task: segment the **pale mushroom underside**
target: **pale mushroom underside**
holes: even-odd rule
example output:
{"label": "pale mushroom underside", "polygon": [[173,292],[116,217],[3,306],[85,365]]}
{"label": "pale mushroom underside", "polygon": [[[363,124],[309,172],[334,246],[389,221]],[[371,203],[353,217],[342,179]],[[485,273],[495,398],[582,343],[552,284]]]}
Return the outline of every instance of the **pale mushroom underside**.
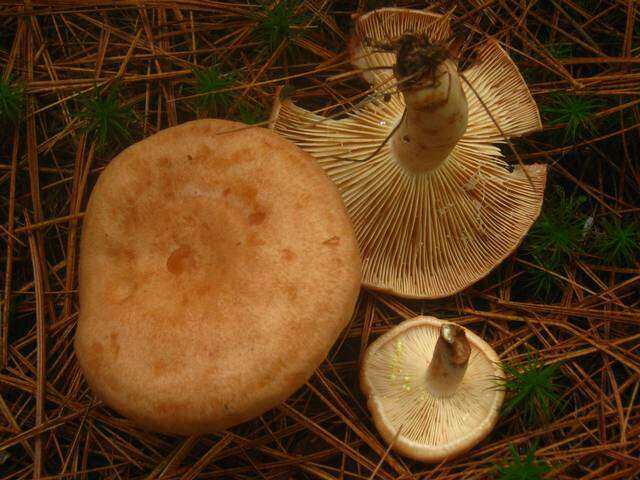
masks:
{"label": "pale mushroom underside", "polygon": [[[345,119],[329,119],[294,105],[289,99],[278,100],[274,108],[272,128],[314,156],[339,188],[354,225],[363,258],[363,285],[409,298],[438,298],[458,292],[486,275],[517,247],[540,212],[546,178],[546,166],[538,164],[510,169],[495,143],[504,143],[504,137],[516,136],[541,128],[537,107],[515,65],[496,42],[488,41],[477,48],[477,61],[463,73],[473,88],[462,82],[469,105],[468,129],[446,161],[429,173],[413,174],[403,169],[393,158],[390,142],[384,142],[404,115],[404,100],[389,81],[390,70],[370,70],[366,78],[372,82],[375,93],[361,108],[348,111]],[[384,9],[388,15],[366,15],[359,20],[351,50],[356,66],[371,68],[394,64],[394,53],[369,53],[369,47],[358,41],[366,35],[375,42],[383,32],[397,32],[409,25],[443,39],[447,33],[442,17],[417,11],[406,19],[399,9]]]}
{"label": "pale mushroom underside", "polygon": [[467,370],[458,389],[452,396],[445,398],[436,398],[427,391],[425,381],[428,367],[438,336],[441,321],[432,317],[420,317],[403,323],[402,332],[391,332],[377,340],[369,348],[362,369],[362,383],[376,426],[383,437],[403,454],[425,461],[439,461],[445,458],[451,458],[469,449],[489,433],[497,419],[504,394],[495,379],[502,377],[497,357],[487,344],[474,334],[466,333],[472,349]]}

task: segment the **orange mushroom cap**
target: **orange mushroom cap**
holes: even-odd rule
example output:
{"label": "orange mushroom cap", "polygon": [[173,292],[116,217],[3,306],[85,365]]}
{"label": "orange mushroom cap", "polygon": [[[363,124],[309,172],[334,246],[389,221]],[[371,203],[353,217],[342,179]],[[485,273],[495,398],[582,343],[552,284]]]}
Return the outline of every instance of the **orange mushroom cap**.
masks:
{"label": "orange mushroom cap", "polygon": [[352,314],[360,287],[360,263],[357,242],[337,189],[309,155],[271,131],[222,120],[200,120],[168,128],[126,149],[104,169],[91,195],[83,225],[79,272],[80,314],[75,341],[76,355],[92,390],[107,404],[142,427],[162,432],[194,434],[218,431],[255,417],[282,401],[304,384],[323,359]]}

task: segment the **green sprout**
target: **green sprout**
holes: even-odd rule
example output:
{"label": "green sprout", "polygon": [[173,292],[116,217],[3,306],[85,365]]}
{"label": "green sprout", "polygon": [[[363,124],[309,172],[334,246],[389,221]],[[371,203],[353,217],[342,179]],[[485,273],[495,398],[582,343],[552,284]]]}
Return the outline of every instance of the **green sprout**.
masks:
{"label": "green sprout", "polygon": [[88,95],[79,99],[82,109],[76,116],[83,122],[82,130],[94,138],[98,149],[103,149],[109,144],[120,144],[131,141],[132,137],[130,129],[136,118],[132,107],[124,104],[121,98],[119,86],[113,86],[102,93],[97,87]]}
{"label": "green sprout", "polygon": [[[523,249],[536,264],[550,271],[557,272],[562,272],[575,256],[583,251],[582,245],[585,232],[585,216],[581,213],[580,208],[586,201],[586,197],[581,195],[567,195],[562,187],[556,186],[554,190],[548,194],[543,211],[536,223],[532,226]],[[559,279],[543,270],[536,268],[528,268],[528,281],[527,288],[534,291],[538,295],[548,298]]]}
{"label": "green sprout", "polygon": [[633,266],[640,256],[640,223],[634,221],[624,222],[619,218],[615,217],[613,220],[605,219],[600,222],[602,229],[600,233],[594,237],[594,249],[596,254],[600,256],[609,264],[620,266]]}
{"label": "green sprout", "polygon": [[24,100],[24,87],[20,84],[7,79],[0,79],[0,126],[16,126],[19,122],[22,116],[25,101]]}
{"label": "green sprout", "polygon": [[560,185],[555,185],[553,189],[546,197],[542,214],[532,227],[528,235],[529,242],[526,248],[528,252],[537,257],[544,258],[553,263],[568,263],[574,255],[582,250],[581,245],[585,227],[585,217],[580,210],[587,200],[585,195],[568,194]]}
{"label": "green sprout", "polygon": [[540,420],[544,422],[549,420],[558,403],[559,397],[557,392],[558,386],[555,382],[555,378],[560,367],[560,361],[547,366],[537,355],[528,355],[526,364],[521,369],[505,363],[501,365],[507,377],[498,381],[500,387],[504,389],[509,396],[502,413],[506,415],[521,407],[525,420],[530,424]]}
{"label": "green sprout", "polygon": [[506,465],[497,467],[497,475],[496,480],[543,480],[545,476],[551,469],[547,464],[539,462],[535,460],[535,453],[537,446],[535,445],[528,449],[524,456],[524,460],[521,458],[513,444],[509,444],[510,453],[512,458],[510,463]]}
{"label": "green sprout", "polygon": [[540,258],[533,258],[537,264],[537,267],[526,266],[526,289],[532,294],[534,298],[539,298],[548,300],[552,298],[560,285],[561,279],[548,272],[555,272],[561,269],[562,265],[557,265]]}
{"label": "green sprout", "polygon": [[227,90],[235,83],[235,73],[224,73],[218,64],[207,68],[193,69],[194,79],[195,80],[190,92],[194,97],[194,103],[197,110],[211,116],[216,116],[222,114],[224,109],[228,107],[231,103],[232,97],[231,92]]}
{"label": "green sprout", "polygon": [[252,108],[250,105],[243,104],[238,107],[238,113],[237,117],[239,121],[248,125],[253,125],[262,122],[264,119],[264,115],[262,109],[259,107]]}
{"label": "green sprout", "polygon": [[305,29],[305,25],[309,20],[308,15],[299,12],[298,3],[290,0],[276,0],[268,7],[261,9],[261,12],[254,17],[256,21],[255,35],[263,42],[267,44],[270,52],[274,52],[278,48],[285,42],[290,46],[293,41],[304,35]]}
{"label": "green sprout", "polygon": [[583,96],[576,96],[564,94],[556,94],[551,96],[550,100],[547,104],[543,104],[541,110],[548,119],[548,124],[552,126],[559,125],[565,125],[564,132],[564,140],[574,142],[588,131],[594,132],[596,129],[594,119],[595,111],[604,106],[600,100]]}
{"label": "green sprout", "polygon": [[527,289],[534,291],[536,295],[548,298],[561,280],[544,270],[563,273],[566,266],[570,264],[575,256],[583,252],[582,247],[586,224],[585,217],[580,210],[582,205],[587,201],[585,196],[572,194],[568,196],[562,187],[556,185],[554,190],[547,195],[542,213],[530,231],[523,249],[533,262],[544,269],[527,267]]}
{"label": "green sprout", "polygon": [[568,42],[558,42],[556,43],[549,43],[545,45],[545,48],[549,54],[553,57],[558,59],[569,58],[573,55],[573,44]]}
{"label": "green sprout", "polygon": [[543,70],[538,67],[524,67],[520,69],[521,74],[528,84],[531,84],[540,81]]}

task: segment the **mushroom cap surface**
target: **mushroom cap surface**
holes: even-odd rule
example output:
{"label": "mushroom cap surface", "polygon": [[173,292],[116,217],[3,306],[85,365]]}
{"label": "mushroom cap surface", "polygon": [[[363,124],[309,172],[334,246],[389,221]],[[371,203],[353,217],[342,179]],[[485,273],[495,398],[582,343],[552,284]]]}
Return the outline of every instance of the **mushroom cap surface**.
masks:
{"label": "mushroom cap surface", "polygon": [[349,48],[352,62],[372,85],[370,100],[340,119],[327,118],[296,106],[289,98],[277,99],[272,112],[272,128],[314,156],[339,188],[354,225],[363,260],[363,283],[366,287],[408,298],[435,299],[457,293],[487,275],[517,248],[540,213],[548,168],[543,164],[511,167],[504,161],[498,143],[542,128],[538,109],[518,69],[497,42],[489,40],[477,46],[475,62],[462,73],[472,87],[463,81],[462,86],[468,102],[468,122],[466,131],[447,159],[435,170],[420,175],[409,172],[396,162],[388,138],[402,119],[405,105],[403,96],[399,93],[390,67],[395,64],[395,53],[379,51],[375,44],[393,39],[405,32],[426,33],[432,41],[441,41],[451,36],[448,17],[426,12],[397,8],[383,8],[359,17]]}
{"label": "mushroom cap surface", "polygon": [[439,398],[432,396],[425,387],[426,374],[443,321],[436,318],[421,316],[401,323],[374,341],[367,349],[361,368],[360,383],[377,430],[386,442],[393,445],[393,449],[410,458],[426,462],[438,462],[458,456],[471,448],[488,435],[497,421],[505,393],[496,381],[504,376],[498,357],[491,347],[486,342],[469,330],[464,329],[471,348],[468,366],[461,383],[455,393],[448,397]]}
{"label": "mushroom cap surface", "polygon": [[256,417],[279,403],[304,384],[324,358],[353,312],[360,285],[360,262],[357,242],[337,189],[308,154],[271,131],[222,120],[200,120],[169,128],[125,149],[103,171],[91,195],[84,221],[79,269],[80,315],[75,342],[77,357],[91,388],[105,403],[140,426],[155,431],[182,434],[214,432]]}

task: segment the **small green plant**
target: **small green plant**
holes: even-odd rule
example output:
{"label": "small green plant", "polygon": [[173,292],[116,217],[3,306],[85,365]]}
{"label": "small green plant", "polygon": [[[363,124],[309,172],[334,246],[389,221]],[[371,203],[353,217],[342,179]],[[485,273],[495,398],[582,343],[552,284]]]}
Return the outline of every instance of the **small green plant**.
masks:
{"label": "small green plant", "polygon": [[529,448],[522,459],[520,455],[513,444],[509,444],[509,448],[512,457],[510,463],[503,466],[498,466],[496,480],[543,480],[545,476],[551,469],[547,464],[539,462],[535,460],[536,445]]}
{"label": "small green plant", "polygon": [[594,250],[596,254],[603,258],[606,263],[619,266],[634,266],[635,262],[640,258],[640,224],[636,221],[625,222],[618,217],[611,219],[604,218],[600,223],[601,231],[594,236]]}
{"label": "small green plant", "polygon": [[506,363],[502,365],[506,378],[499,381],[500,387],[504,388],[508,396],[502,414],[507,415],[517,409],[521,409],[525,420],[530,424],[539,421],[548,421],[557,405],[559,399],[557,391],[559,386],[554,382],[560,365],[560,361],[547,366],[538,355],[529,355],[526,363],[521,369]]}
{"label": "small green plant", "polygon": [[246,124],[251,125],[257,124],[264,120],[263,111],[258,107],[254,107],[250,105],[243,104],[238,107],[238,114],[237,116],[239,121]]}
{"label": "small green plant", "polygon": [[108,145],[128,143],[132,140],[131,128],[136,118],[132,107],[125,104],[121,98],[119,85],[115,85],[102,92],[96,87],[90,95],[80,98],[81,110],[77,115],[83,124],[82,128],[96,143],[97,149],[104,149]]}
{"label": "small green plant", "polygon": [[525,267],[526,275],[526,284],[527,290],[532,294],[534,298],[538,298],[548,300],[554,296],[553,294],[557,289],[561,279],[548,272],[556,272],[562,268],[562,265],[553,264],[543,259],[536,258],[537,267],[529,266]]}
{"label": "small green plant", "polygon": [[215,116],[222,114],[224,110],[231,104],[232,98],[231,91],[224,91],[234,85],[235,81],[235,73],[224,73],[219,65],[214,65],[208,68],[193,69],[194,79],[194,83],[189,92],[190,94],[194,95],[194,103],[197,110],[208,115]]}
{"label": "small green plant", "polygon": [[[586,197],[579,195],[568,195],[562,187],[556,185],[554,190],[547,195],[542,213],[530,231],[523,249],[533,262],[547,270],[563,274],[565,267],[572,261],[576,254],[583,253],[583,238],[585,234],[585,216],[581,211],[581,207],[586,201]],[[542,269],[536,268],[527,268],[527,288],[534,291],[536,295],[548,298],[559,280]]]}
{"label": "small green plant", "polygon": [[545,45],[545,48],[549,54],[553,57],[558,59],[569,58],[573,55],[573,44],[566,42],[558,42],[556,43],[549,43]]}
{"label": "small green plant", "polygon": [[604,105],[600,100],[583,96],[578,96],[563,94],[555,94],[550,97],[549,101],[541,106],[541,110],[547,118],[547,123],[552,126],[559,125],[565,125],[564,132],[564,141],[575,141],[580,138],[584,137],[587,132],[595,132],[596,128],[594,120],[594,113]]}
{"label": "small green plant", "polygon": [[7,79],[0,79],[0,126],[8,127],[9,126],[16,126],[22,117],[24,105],[24,89],[22,85]]}
{"label": "small green plant", "polygon": [[301,14],[300,2],[296,2],[289,0],[275,0],[264,6],[261,12],[254,17],[256,22],[255,35],[260,41],[265,43],[268,47],[269,52],[274,52],[283,42],[287,42],[291,48],[294,40],[303,36],[305,32],[305,25],[309,20],[308,15],[303,12]]}

